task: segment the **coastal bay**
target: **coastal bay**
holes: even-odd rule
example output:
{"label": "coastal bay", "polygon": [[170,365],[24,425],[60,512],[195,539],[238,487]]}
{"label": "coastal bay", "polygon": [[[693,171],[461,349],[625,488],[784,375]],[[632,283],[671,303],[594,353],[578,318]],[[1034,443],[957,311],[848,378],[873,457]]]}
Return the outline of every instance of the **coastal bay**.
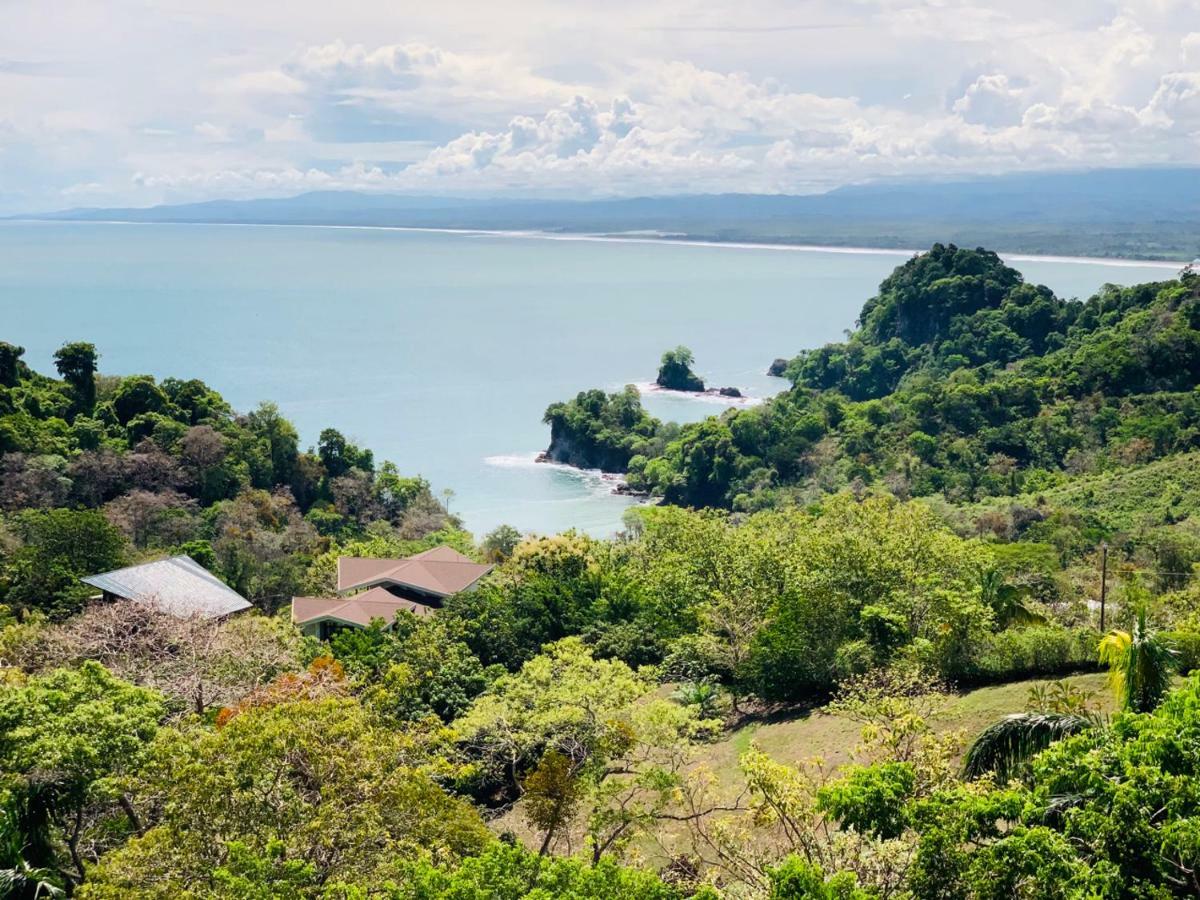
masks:
{"label": "coastal bay", "polygon": [[[202,378],[243,410],[270,398],[298,425],[304,445],[315,443],[318,428],[331,423],[400,466],[454,492],[449,504],[477,534],[505,521],[522,529],[549,532],[575,527],[602,535],[616,529],[631,499],[612,494],[612,478],[533,462],[549,437],[541,418],[547,405],[588,387],[652,382],[661,352],[682,342],[695,351],[697,372],[710,384],[736,386],[753,401],[787,386],[764,373],[773,359],[840,338],[883,277],[904,259],[893,251],[694,245],[648,240],[544,239],[538,236],[353,228],[12,222],[0,224],[0,307],[4,339],[26,346],[29,363],[45,371],[62,342],[84,338],[98,344],[102,371]],[[1029,281],[1045,283],[1061,296],[1087,296],[1105,282],[1129,284],[1172,276],[1176,267],[1132,261],[1011,258]],[[693,421],[722,410],[723,398],[644,390],[646,409],[663,420]]]}

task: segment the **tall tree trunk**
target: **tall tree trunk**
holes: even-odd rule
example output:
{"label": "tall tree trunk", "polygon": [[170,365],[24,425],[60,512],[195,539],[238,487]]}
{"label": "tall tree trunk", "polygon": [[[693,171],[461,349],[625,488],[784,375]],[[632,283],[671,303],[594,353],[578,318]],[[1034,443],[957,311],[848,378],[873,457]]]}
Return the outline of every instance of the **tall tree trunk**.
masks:
{"label": "tall tree trunk", "polygon": [[145,834],[145,829],[127,793],[122,793],[119,799],[119,803],[126,814],[134,830],[139,836]]}

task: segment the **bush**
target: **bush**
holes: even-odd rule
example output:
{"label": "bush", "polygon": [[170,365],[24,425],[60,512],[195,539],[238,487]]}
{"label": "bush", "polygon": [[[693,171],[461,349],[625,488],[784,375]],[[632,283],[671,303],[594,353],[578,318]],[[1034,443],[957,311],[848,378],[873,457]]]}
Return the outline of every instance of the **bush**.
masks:
{"label": "bush", "polygon": [[1185,675],[1200,667],[1200,632],[1190,631],[1171,631],[1163,632],[1162,636],[1177,653],[1178,674]]}
{"label": "bush", "polygon": [[1034,676],[1059,675],[1082,669],[1094,669],[1098,668],[1097,651],[1100,633],[1090,628],[1070,629],[1055,625],[1046,625],[1007,629],[989,637],[982,651],[965,672],[953,674],[957,681],[968,684],[981,684],[1013,680]]}

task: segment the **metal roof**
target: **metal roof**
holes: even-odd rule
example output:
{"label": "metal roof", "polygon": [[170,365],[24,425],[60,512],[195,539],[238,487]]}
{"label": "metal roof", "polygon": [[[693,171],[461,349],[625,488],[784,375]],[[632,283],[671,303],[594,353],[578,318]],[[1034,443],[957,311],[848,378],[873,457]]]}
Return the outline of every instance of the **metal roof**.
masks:
{"label": "metal roof", "polygon": [[221,617],[249,608],[250,603],[189,557],[181,555],[99,574],[81,579],[85,583],[119,597],[151,603],[163,612],[182,617],[197,615],[207,618]]}

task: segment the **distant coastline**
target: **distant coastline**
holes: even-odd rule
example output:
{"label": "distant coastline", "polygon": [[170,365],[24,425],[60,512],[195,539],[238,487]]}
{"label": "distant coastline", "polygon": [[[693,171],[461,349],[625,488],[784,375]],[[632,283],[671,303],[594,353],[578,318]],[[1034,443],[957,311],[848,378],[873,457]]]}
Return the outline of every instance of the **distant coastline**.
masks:
{"label": "distant coastline", "polygon": [[[421,226],[264,222],[143,221],[114,219],[17,218],[0,219],[0,224],[165,226],[318,229],[427,233],[482,237],[607,243],[654,244],[733,249],[893,256],[899,258],[909,258],[924,251],[913,248],[831,245],[758,239],[753,241],[735,240],[723,241],[677,233],[616,232],[600,233],[546,231],[542,230],[452,228]],[[1191,261],[1118,257],[1102,257],[1013,253],[997,250],[1002,258],[1011,262],[1023,261],[1132,267],[1159,268],[1176,272],[1189,265]]]}

